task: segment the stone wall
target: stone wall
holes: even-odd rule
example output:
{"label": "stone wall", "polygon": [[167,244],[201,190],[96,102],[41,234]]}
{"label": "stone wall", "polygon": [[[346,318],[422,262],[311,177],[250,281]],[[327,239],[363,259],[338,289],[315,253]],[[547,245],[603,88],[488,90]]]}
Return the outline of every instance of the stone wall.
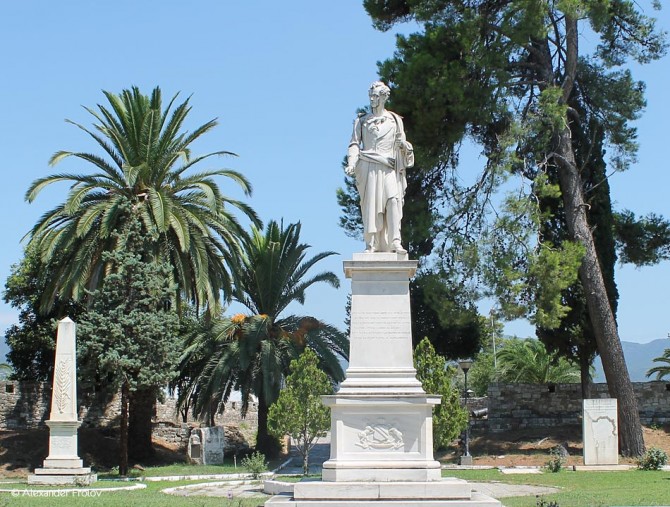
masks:
{"label": "stone wall", "polygon": [[[490,431],[499,431],[558,425],[576,425],[581,424],[582,405],[580,384],[553,384],[547,385],[525,384],[491,384],[488,390],[488,422],[487,426]],[[663,382],[632,383],[637,397],[642,424],[649,425],[655,424],[662,425],[670,423],[670,385]],[[607,384],[593,384],[591,390],[591,398],[608,398]]]}
{"label": "stone wall", "polygon": [[50,406],[51,388],[46,389],[43,383],[2,381],[0,385],[0,429],[36,428],[48,415],[48,411]]}
{"label": "stone wall", "polygon": [[[579,384],[536,385],[532,384],[491,384],[486,398],[469,398],[468,405],[470,410],[488,408],[488,418],[472,420],[473,427],[494,431],[563,425],[581,425],[581,389]],[[51,386],[41,383],[6,381],[0,381],[0,429],[37,428],[49,417]],[[663,382],[633,383],[637,397],[642,423],[646,425],[661,425],[670,424],[670,385]],[[176,398],[166,395],[165,402],[157,402],[154,423],[154,434],[165,440],[185,445],[193,427],[198,427],[202,423],[193,419],[190,414],[185,423],[176,409]],[[81,400],[79,416],[83,426],[114,427],[119,423],[120,405],[118,396],[107,398],[99,396]],[[241,401],[228,401],[223,413],[216,416],[215,424],[239,429],[239,433],[249,442],[257,430],[257,403],[250,404],[246,419],[241,417]],[[609,398],[606,384],[593,384],[592,389],[592,398]]]}
{"label": "stone wall", "polygon": [[[47,383],[8,381],[0,381],[0,429],[36,428],[49,418],[51,386]],[[198,426],[201,422],[193,419],[190,413],[185,422],[177,410],[177,398],[166,395],[164,402],[157,402],[154,420],[154,430],[158,436],[168,441],[181,442],[188,439],[190,432],[187,428]],[[112,427],[118,425],[120,416],[120,396],[96,396],[80,399],[79,419],[84,427]],[[252,436],[257,428],[257,403],[251,403],[244,419],[241,415],[241,401],[229,401],[225,406],[223,413],[215,415],[215,425],[238,427],[245,436]]]}

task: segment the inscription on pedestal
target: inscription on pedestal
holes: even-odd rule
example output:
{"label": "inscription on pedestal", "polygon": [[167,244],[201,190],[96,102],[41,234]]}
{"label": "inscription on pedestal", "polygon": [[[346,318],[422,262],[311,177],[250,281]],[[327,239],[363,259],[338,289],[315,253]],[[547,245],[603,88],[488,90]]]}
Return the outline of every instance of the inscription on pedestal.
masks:
{"label": "inscription on pedestal", "polygon": [[56,454],[65,454],[65,451],[70,451],[71,445],[71,437],[63,436],[52,436],[50,443],[50,447],[52,451],[57,451]]}
{"label": "inscription on pedestal", "polygon": [[383,311],[364,311],[358,310],[352,313],[351,322],[352,334],[355,334],[356,338],[367,339],[377,338],[380,339],[405,339],[411,336],[411,317],[409,312],[397,312],[391,313]]}

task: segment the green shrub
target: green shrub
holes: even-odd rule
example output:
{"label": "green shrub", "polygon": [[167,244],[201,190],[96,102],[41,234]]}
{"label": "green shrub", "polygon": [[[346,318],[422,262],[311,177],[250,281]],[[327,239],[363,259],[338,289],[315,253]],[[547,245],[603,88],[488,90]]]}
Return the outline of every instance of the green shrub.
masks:
{"label": "green shrub", "polygon": [[441,403],[433,408],[433,450],[446,449],[456,437],[468,426],[468,413],[461,405],[460,393],[455,385],[454,378],[457,371],[452,367],[447,367],[444,357],[438,355],[428,338],[424,337],[414,350],[414,363],[417,373],[417,377],[426,393],[442,395]]}
{"label": "green shrub", "polygon": [[540,497],[537,497],[537,500],[536,507],[560,507],[558,503],[553,501],[547,502],[544,498]]}
{"label": "green shrub", "polygon": [[546,463],[545,467],[549,472],[556,473],[561,471],[564,465],[565,459],[560,451],[559,447],[553,447],[550,452],[550,458]]}
{"label": "green shrub", "polygon": [[658,470],[662,467],[666,465],[668,461],[668,456],[666,452],[660,449],[652,447],[653,448],[648,449],[644,456],[638,460],[638,468],[642,470]]}
{"label": "green shrub", "polygon": [[247,469],[254,479],[258,479],[261,473],[267,471],[268,464],[265,460],[265,455],[259,452],[254,452],[254,453],[243,458],[241,462],[241,466]]}

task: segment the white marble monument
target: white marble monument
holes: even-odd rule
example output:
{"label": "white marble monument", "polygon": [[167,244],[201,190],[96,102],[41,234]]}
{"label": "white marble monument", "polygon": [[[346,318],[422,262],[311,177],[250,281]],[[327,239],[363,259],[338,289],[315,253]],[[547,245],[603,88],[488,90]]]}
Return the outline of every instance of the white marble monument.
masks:
{"label": "white marble monument", "polygon": [[618,465],[618,430],[617,399],[583,399],[583,456],[585,465]]}
{"label": "white marble monument", "polygon": [[356,177],[364,229],[365,251],[344,262],[345,275],[352,280],[350,360],[345,379],[336,395],[322,397],[324,403],[331,408],[331,440],[330,459],[323,464],[322,481],[300,482],[295,484],[292,494],[278,495],[266,502],[266,507],[322,507],[336,505],[340,507],[422,507],[501,507],[500,501],[474,492],[466,481],[452,478],[442,479],[440,463],[433,458],[432,409],[441,402],[439,396],[426,394],[417,378],[413,363],[409,282],[416,272],[417,261],[408,260],[408,253],[401,245],[400,226],[406,181],[405,170],[413,165],[413,148],[406,140],[401,117],[383,108],[391,90],[379,80],[369,87],[371,113],[358,116],[348,151],[346,173]]}
{"label": "white marble monument", "polygon": [[225,432],[222,426],[197,428],[192,431],[189,440],[187,453],[192,463],[206,465],[220,465],[224,463]]}
{"label": "white marble monument", "polygon": [[45,484],[49,485],[66,484],[87,485],[97,480],[96,474],[92,474],[90,467],[83,467],[83,462],[78,455],[78,438],[77,431],[79,427],[76,382],[76,324],[67,317],[59,322],[56,345],[55,361],[50,418],[45,421],[50,430],[49,443],[49,456],[44,460],[43,468],[37,468],[28,478],[29,484]]}

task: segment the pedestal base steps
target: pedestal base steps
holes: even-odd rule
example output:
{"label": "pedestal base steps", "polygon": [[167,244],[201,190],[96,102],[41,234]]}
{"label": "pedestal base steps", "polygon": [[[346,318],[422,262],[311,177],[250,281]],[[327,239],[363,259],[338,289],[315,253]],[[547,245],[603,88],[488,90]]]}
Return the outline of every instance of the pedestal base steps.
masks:
{"label": "pedestal base steps", "polygon": [[28,479],[28,484],[33,485],[64,485],[87,486],[97,481],[97,474],[91,472],[91,467],[67,468],[46,468],[41,468],[35,469],[34,474],[29,474]]}
{"label": "pedestal base steps", "polygon": [[446,478],[438,481],[416,482],[332,482],[310,481],[295,483],[293,492],[274,496],[265,503],[265,507],[324,507],[328,506],[359,507],[502,507],[500,502],[488,496],[473,491],[466,481],[453,478]]}

